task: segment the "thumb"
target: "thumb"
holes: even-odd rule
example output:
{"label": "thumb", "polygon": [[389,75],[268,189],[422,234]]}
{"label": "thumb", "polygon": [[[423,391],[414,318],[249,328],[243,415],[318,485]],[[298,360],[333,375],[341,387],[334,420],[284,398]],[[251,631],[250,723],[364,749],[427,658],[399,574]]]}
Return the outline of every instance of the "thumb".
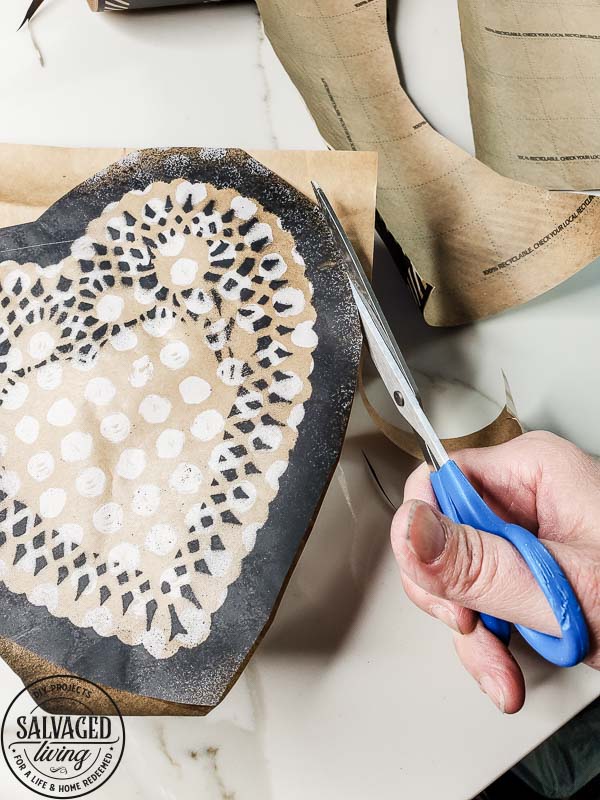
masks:
{"label": "thumb", "polygon": [[[430,594],[456,602],[462,606],[551,634],[560,635],[560,629],[546,599],[520,555],[512,545],[498,536],[455,523],[423,501],[408,501],[397,511],[392,524],[392,546],[401,570],[415,583]],[[561,545],[553,545],[553,556],[558,556]]]}

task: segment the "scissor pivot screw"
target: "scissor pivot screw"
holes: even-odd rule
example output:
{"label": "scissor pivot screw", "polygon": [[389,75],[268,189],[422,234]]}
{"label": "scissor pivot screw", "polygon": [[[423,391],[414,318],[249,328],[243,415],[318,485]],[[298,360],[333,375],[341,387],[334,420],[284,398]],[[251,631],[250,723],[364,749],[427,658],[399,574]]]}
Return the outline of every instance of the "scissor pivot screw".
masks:
{"label": "scissor pivot screw", "polygon": [[398,407],[403,407],[405,402],[404,398],[400,392],[399,391],[395,391],[393,397]]}

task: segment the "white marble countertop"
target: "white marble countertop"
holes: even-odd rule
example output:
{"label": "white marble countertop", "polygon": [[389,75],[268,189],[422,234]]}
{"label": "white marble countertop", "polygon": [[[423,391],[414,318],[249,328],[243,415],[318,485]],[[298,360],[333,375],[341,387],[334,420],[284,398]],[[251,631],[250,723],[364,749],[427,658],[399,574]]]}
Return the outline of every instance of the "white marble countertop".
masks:
{"label": "white marble countertop", "polygon": [[[459,667],[447,629],[412,608],[404,596],[388,544],[390,512],[367,477],[360,450],[365,449],[397,500],[412,464],[381,439],[357,401],[341,461],[312,534],[272,626],[238,683],[220,707],[206,719],[128,719],[128,741],[122,766],[97,798],[281,800],[391,798],[466,800],[490,782],[600,693],[600,675],[584,667],[568,671],[554,670],[523,650],[517,653],[525,667],[529,695],[523,712],[504,718]],[[26,32],[14,33],[28,1],[0,3],[0,141],[71,145],[224,145],[254,148],[322,148],[321,140],[301,100],[264,39],[254,4],[247,2],[131,15],[90,13],[84,0],[49,0],[31,26],[45,63],[42,69]],[[600,427],[598,423],[600,262],[544,297],[494,319],[462,329],[431,330],[421,322],[385,252],[377,248],[378,279],[389,285],[400,342],[422,380],[428,405],[443,436],[463,433],[489,422],[503,402],[501,368],[507,372],[524,426],[551,429],[600,454]],[[472,147],[456,6],[447,0],[399,0],[396,24],[398,47],[408,91],[435,126],[464,147]],[[15,781],[0,758],[0,795],[22,800],[32,795]],[[0,712],[4,710],[21,685],[8,668],[0,665]]]}

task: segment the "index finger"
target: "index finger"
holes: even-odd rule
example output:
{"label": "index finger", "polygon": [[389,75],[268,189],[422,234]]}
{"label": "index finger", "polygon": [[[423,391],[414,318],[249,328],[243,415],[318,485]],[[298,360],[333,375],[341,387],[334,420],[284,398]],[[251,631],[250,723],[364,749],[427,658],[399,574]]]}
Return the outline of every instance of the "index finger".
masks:
{"label": "index finger", "polygon": [[[452,453],[452,457],[491,509],[502,517],[522,526],[535,533],[538,527],[537,493],[540,470],[541,448],[534,434],[526,434],[509,442],[490,447],[464,450]],[[404,500],[418,499],[436,505],[435,495],[431,485],[429,467],[424,463],[410,475],[406,482]],[[561,442],[559,437],[552,437]],[[542,437],[549,435],[542,433]]]}

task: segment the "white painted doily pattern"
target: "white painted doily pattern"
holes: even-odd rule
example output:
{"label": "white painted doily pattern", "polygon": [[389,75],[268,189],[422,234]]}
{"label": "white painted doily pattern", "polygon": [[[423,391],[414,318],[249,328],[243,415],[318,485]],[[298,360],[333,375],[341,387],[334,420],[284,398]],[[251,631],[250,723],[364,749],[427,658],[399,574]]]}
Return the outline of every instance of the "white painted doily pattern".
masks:
{"label": "white painted doily pattern", "polygon": [[289,460],[310,392],[311,354],[317,344],[310,284],[293,238],[275,216],[232,190],[183,181],[150,184],[144,192],[129,192],[89,225],[85,236],[73,243],[70,256],[54,267],[0,263],[0,453],[0,576],[11,591],[26,594],[30,602],[105,636],[115,635],[126,644],[141,644],[157,659],[203,642],[209,635],[212,615],[222,604],[264,522]]}

